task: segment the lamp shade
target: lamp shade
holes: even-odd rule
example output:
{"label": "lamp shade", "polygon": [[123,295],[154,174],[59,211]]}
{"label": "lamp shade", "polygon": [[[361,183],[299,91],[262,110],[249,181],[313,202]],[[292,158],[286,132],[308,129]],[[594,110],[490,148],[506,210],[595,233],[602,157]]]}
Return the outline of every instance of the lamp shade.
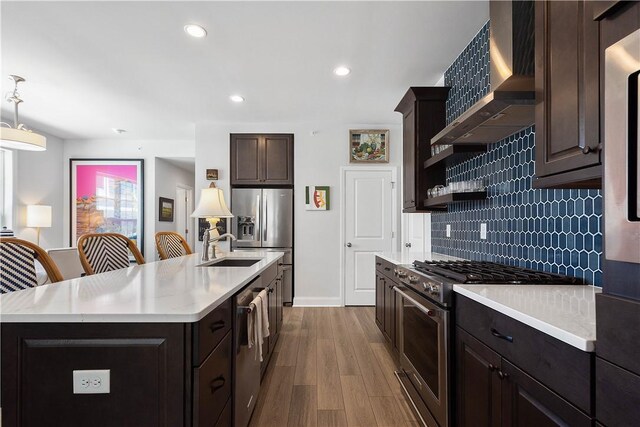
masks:
{"label": "lamp shade", "polygon": [[228,208],[225,201],[223,192],[220,188],[210,187],[211,188],[202,189],[200,199],[198,205],[190,217],[199,218],[231,218],[233,215]]}
{"label": "lamp shade", "polygon": [[52,221],[52,210],[51,206],[43,205],[27,205],[27,227],[51,227]]}
{"label": "lamp shade", "polygon": [[19,129],[4,127],[0,127],[0,146],[13,149],[32,151],[46,151],[46,138],[43,136],[34,132]]}

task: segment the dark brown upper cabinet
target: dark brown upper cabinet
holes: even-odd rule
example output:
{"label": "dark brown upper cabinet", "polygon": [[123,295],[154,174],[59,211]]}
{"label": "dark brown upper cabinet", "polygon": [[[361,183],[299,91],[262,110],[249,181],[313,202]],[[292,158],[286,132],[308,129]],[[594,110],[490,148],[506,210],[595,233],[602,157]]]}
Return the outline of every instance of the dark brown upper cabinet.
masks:
{"label": "dark brown upper cabinet", "polygon": [[403,114],[403,212],[423,212],[432,210],[424,206],[428,189],[445,181],[444,168],[441,177],[424,169],[423,163],[431,157],[431,138],[446,126],[446,101],[450,87],[411,87],[394,110]]}
{"label": "dark brown upper cabinet", "polygon": [[535,108],[536,124],[536,155],[534,188],[600,188],[602,170],[601,163],[602,137],[601,133],[599,37],[599,23],[593,20],[595,3],[587,1],[535,1],[535,60],[536,104]]}
{"label": "dark brown upper cabinet", "polygon": [[237,186],[250,185],[254,186],[273,185],[293,185],[293,134],[231,134],[231,184]]}

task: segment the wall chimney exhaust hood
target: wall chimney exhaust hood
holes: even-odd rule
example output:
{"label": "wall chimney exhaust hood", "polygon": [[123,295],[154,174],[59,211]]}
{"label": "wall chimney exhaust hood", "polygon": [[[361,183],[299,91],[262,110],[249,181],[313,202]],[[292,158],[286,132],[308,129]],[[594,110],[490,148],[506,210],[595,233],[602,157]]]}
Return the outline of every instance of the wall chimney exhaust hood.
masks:
{"label": "wall chimney exhaust hood", "polygon": [[497,142],[535,123],[534,105],[535,101],[534,58],[534,2],[521,0],[505,1],[490,1],[490,92],[431,139],[431,144],[485,144]]}

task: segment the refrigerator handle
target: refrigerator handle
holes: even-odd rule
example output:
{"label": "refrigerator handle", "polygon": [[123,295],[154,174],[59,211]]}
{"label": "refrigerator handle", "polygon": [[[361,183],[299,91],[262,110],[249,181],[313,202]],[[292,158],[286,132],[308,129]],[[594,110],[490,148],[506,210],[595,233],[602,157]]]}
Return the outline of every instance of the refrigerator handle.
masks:
{"label": "refrigerator handle", "polygon": [[257,193],[256,198],[256,230],[254,233],[254,240],[256,240],[260,241],[260,231],[262,226],[261,221],[261,195]]}
{"label": "refrigerator handle", "polygon": [[264,202],[264,217],[263,238],[263,242],[267,242],[267,232],[268,212],[268,199],[269,198],[265,197]]}

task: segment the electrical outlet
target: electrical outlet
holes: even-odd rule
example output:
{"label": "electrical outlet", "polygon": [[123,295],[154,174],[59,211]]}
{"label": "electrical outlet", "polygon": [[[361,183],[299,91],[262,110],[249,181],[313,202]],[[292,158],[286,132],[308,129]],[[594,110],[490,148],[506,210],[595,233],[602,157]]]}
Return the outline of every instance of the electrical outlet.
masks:
{"label": "electrical outlet", "polygon": [[446,237],[451,237],[451,226],[450,224],[446,224]]}
{"label": "electrical outlet", "polygon": [[110,393],[110,370],[73,370],[73,394],[106,394]]}
{"label": "electrical outlet", "polygon": [[480,226],[480,239],[485,240],[487,239],[487,224],[485,223],[481,223]]}

